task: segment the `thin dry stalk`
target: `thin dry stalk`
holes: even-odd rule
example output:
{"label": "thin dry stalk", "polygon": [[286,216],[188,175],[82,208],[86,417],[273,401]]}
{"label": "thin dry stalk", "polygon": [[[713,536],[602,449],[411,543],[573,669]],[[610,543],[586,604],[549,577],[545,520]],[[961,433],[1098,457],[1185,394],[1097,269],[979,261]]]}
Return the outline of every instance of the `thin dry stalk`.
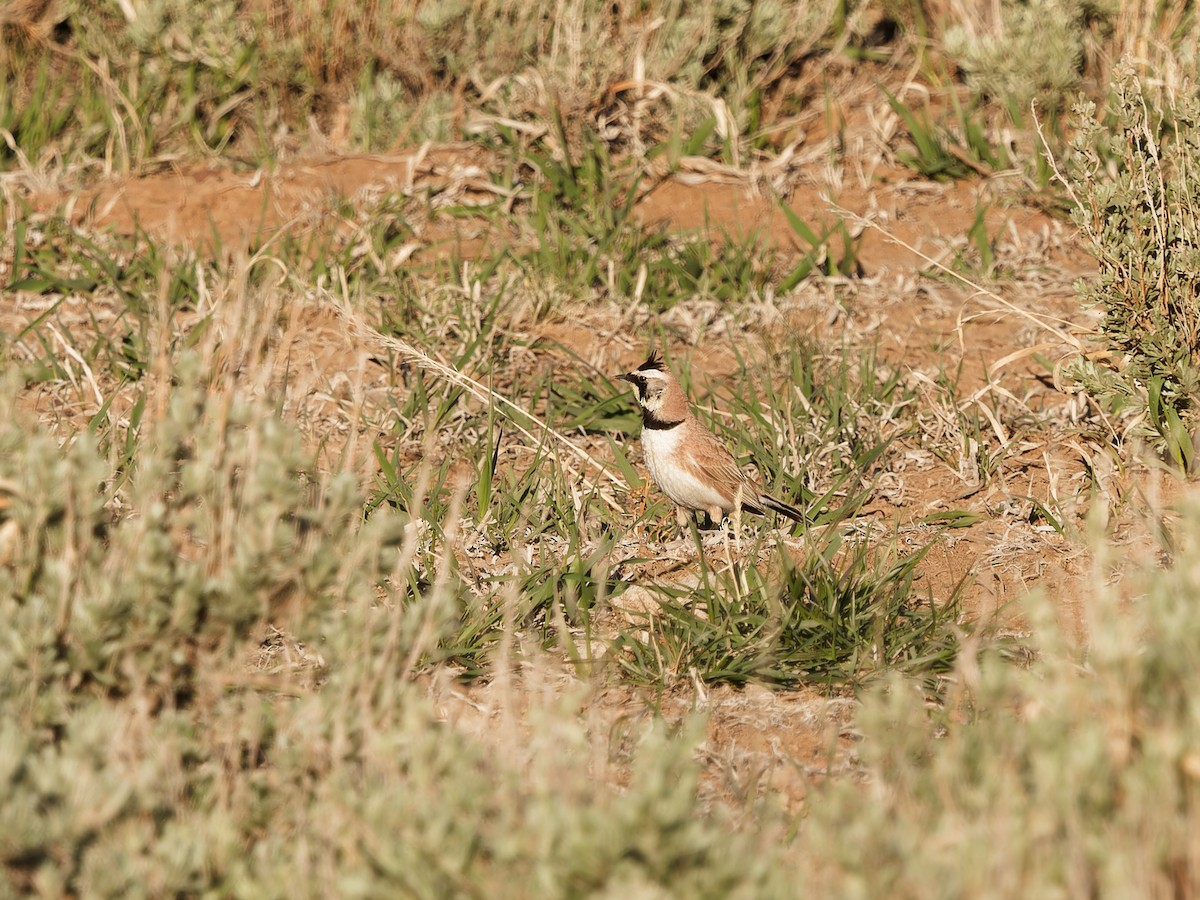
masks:
{"label": "thin dry stalk", "polygon": [[[407,342],[381,333],[367,325],[347,303],[335,303],[335,308],[356,337],[383,345],[400,356],[464,389],[481,402],[496,404],[500,412],[506,416],[516,430],[537,444],[539,437],[522,424],[522,420],[529,420],[541,431],[543,438],[549,438],[586,464],[612,484],[624,487],[624,482],[610,471],[609,467],[525,408],[455,368],[434,358]],[[619,508],[611,498],[597,491],[613,509]],[[595,488],[595,483],[588,480],[588,488]]]}
{"label": "thin dry stalk", "polygon": [[955,279],[973,290],[976,296],[985,296],[999,304],[1007,311],[1021,317],[1058,338],[1060,342],[1080,353],[1086,353],[1086,346],[1079,335],[1067,332],[1059,325],[1078,329],[1078,324],[1062,317],[1036,313],[1018,306],[995,292],[986,288],[915,247],[874,221],[831,202],[828,209],[861,227],[874,229],[884,236],[888,241],[902,247],[941,272]]}

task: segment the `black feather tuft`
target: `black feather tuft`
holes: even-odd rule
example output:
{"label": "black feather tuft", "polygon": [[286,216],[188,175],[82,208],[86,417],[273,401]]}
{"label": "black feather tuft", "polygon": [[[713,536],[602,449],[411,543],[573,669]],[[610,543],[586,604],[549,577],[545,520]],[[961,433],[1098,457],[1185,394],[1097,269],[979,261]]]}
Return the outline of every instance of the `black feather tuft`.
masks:
{"label": "black feather tuft", "polygon": [[645,362],[638,367],[637,371],[656,370],[662,371],[662,365],[661,360],[656,350],[651,350],[650,354]]}

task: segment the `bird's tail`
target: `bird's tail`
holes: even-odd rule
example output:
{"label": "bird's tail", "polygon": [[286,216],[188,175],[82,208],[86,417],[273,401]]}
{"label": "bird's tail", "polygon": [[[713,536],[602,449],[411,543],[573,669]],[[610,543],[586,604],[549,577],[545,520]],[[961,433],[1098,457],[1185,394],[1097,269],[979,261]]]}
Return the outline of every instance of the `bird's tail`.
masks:
{"label": "bird's tail", "polygon": [[758,499],[758,504],[765,508],[787,517],[797,522],[804,523],[806,519],[802,511],[776,498],[766,494],[761,494]]}

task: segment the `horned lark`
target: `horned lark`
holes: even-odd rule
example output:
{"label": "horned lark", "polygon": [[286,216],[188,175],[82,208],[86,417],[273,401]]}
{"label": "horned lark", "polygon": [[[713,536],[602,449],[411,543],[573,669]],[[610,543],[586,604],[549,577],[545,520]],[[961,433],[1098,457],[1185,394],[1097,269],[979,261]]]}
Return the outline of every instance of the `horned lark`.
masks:
{"label": "horned lark", "polygon": [[634,371],[618,376],[636,387],[643,418],[642,442],[645,459],[653,481],[676,504],[676,518],[681,529],[686,528],[688,511],[705,511],[715,524],[729,514],[732,518],[736,534],[740,532],[741,511],[763,516],[768,509],[800,522],[804,521],[802,511],[767,494],[741,470],[728,448],[694,416],[682,386],[653,351],[647,360]]}

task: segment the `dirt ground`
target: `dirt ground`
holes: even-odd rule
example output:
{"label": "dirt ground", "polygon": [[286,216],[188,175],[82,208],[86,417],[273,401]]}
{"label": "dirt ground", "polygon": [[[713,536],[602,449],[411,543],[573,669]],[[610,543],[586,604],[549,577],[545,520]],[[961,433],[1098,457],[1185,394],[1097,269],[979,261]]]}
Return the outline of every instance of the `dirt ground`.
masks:
{"label": "dirt ground", "polygon": [[[980,514],[973,524],[948,531],[922,566],[923,587],[941,598],[966,579],[966,607],[974,617],[998,616],[1016,631],[1022,623],[1005,605],[1036,587],[1058,599],[1064,623],[1078,635],[1086,619],[1086,580],[1091,564],[1078,534],[1083,528],[1095,479],[1121,497],[1131,489],[1107,454],[1077,437],[1089,410],[1082,396],[1056,388],[1050,366],[1070,349],[1062,336],[1076,337],[1095,325],[1074,299],[1073,281],[1090,270],[1090,259],[1069,226],[1033,206],[1018,204],[992,182],[933,184],[898,171],[874,171],[868,178],[844,179],[834,190],[819,171],[799,171],[787,202],[809,221],[821,221],[839,207],[860,233],[861,278],[812,281],[751,311],[765,335],[797,334],[873,346],[921,392],[930,391],[940,371],[960,372],[959,407],[985,409],[994,458],[989,479],[978,477],[978,447],[965,446],[957,469],[927,452],[914,451],[885,476],[879,498],[864,512],[871,520],[918,538],[923,518],[951,509]],[[226,252],[284,229],[309,233],[346,227],[344,218],[330,213],[335,197],[359,206],[395,191],[495,203],[486,150],[464,144],[390,156],[315,159],[248,174],[203,167],[114,182],[67,194],[39,194],[35,207],[62,210],[80,227],[130,233],[136,226],[171,242],[210,249],[216,235]],[[811,781],[853,765],[853,706],[845,695],[811,690],[786,693],[697,686],[654,703],[670,718],[698,708],[708,712],[708,788],[719,794],[773,791],[789,805],[803,805]],[[760,237],[784,250],[799,250],[784,215],[752,180],[673,177],[652,185],[640,202],[639,215],[675,230]],[[309,308],[298,334],[309,378],[295,377],[288,403],[303,426],[339,418],[347,405],[336,387],[370,355],[332,312]],[[614,372],[639,361],[645,346],[611,310],[541,327],[584,359]],[[498,683],[467,686],[440,681],[429,688],[447,719],[483,737],[503,706]],[[732,326],[715,311],[673,311],[675,331],[694,346],[695,367],[716,378],[733,370],[733,362],[713,336]],[[979,291],[939,270],[971,251],[966,237],[981,207],[996,250],[996,270]],[[413,255],[469,254],[487,237],[484,223],[461,220],[421,235]],[[609,720],[643,714],[648,704],[636,691],[605,686],[587,702],[593,713]],[[1035,513],[1039,504],[1062,513],[1066,538]],[[388,388],[367,371],[366,401]],[[39,396],[30,403],[47,415],[53,398]],[[930,428],[953,427],[932,414]],[[27,321],[37,311],[15,312]]]}

